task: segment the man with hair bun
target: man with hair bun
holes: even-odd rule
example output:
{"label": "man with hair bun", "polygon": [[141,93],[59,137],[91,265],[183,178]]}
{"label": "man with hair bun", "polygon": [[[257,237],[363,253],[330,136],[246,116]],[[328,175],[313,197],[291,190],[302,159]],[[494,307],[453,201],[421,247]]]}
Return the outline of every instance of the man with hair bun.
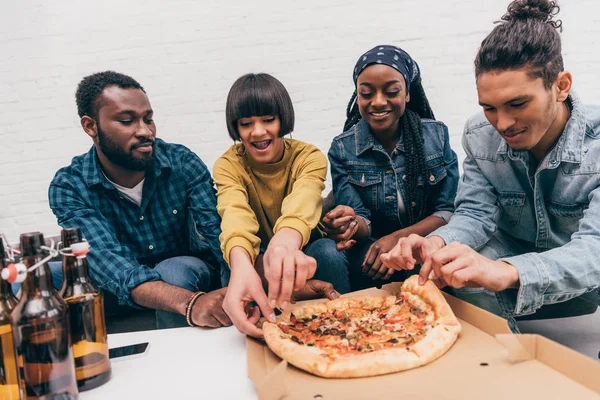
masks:
{"label": "man with hair bun", "polygon": [[420,283],[432,278],[440,287],[447,286],[457,296],[504,317],[521,316],[535,313],[545,304],[545,310],[572,299],[591,301],[585,312],[564,306],[569,315],[593,312],[597,306],[597,291],[600,279],[600,107],[584,105],[572,88],[572,74],[564,70],[559,33],[563,24],[554,18],[560,9],[556,2],[544,0],[514,0],[501,21],[483,41],[475,60],[475,71],[479,102],[484,111],[467,121],[462,141],[466,156],[463,176],[459,184],[455,212],[449,223],[424,238],[416,235],[401,239],[393,249],[381,258],[389,268],[411,270],[421,262]]}

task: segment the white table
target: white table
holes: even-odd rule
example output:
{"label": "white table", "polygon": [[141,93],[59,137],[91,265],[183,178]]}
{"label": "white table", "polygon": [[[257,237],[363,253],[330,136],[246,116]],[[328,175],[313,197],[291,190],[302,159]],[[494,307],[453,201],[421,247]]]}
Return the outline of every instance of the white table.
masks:
{"label": "white table", "polygon": [[102,386],[80,394],[80,400],[159,399],[256,399],[257,395],[254,386],[247,376],[245,337],[233,327],[216,329],[184,328],[126,333],[108,336],[109,348],[149,341],[150,346],[146,355],[138,358],[112,362],[112,379]]}

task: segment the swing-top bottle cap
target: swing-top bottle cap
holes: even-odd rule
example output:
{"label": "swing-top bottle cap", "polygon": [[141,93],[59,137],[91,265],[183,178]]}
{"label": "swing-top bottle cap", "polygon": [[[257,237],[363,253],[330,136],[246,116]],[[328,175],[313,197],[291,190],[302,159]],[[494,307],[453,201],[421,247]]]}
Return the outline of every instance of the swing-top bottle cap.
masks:
{"label": "swing-top bottle cap", "polygon": [[61,231],[61,239],[63,247],[64,248],[70,247],[74,243],[78,243],[82,241],[82,236],[80,228],[66,228]]}
{"label": "swing-top bottle cap", "polygon": [[32,232],[28,233],[20,234],[20,249],[22,257],[26,257],[38,255],[44,255],[43,250],[40,248],[45,245],[44,237],[42,233],[38,232]]}
{"label": "swing-top bottle cap", "polygon": [[27,273],[27,269],[25,265],[21,263],[14,264],[10,264],[1,271],[0,275],[2,279],[7,281],[12,284],[13,283],[21,283],[25,280]]}
{"label": "swing-top bottle cap", "polygon": [[89,251],[89,243],[87,242],[81,242],[77,243],[73,243],[70,245],[71,253],[75,256],[77,257],[86,255]]}

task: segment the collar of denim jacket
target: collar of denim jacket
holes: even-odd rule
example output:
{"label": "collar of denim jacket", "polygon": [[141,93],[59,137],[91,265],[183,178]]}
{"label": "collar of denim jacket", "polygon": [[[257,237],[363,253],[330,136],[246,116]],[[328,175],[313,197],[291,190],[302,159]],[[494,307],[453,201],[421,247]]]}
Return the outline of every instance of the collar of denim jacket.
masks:
{"label": "collar of denim jacket", "polygon": [[[375,136],[372,132],[369,124],[364,119],[360,119],[353,127],[354,131],[356,147],[356,155],[358,156],[370,149],[374,148],[385,151]],[[396,150],[404,152],[403,136],[401,133],[399,139],[396,145]]]}
{"label": "collar of denim jacket", "polygon": [[[556,167],[562,162],[581,163],[583,156],[584,148],[584,139],[586,132],[586,116],[585,107],[582,103],[580,98],[574,90],[571,90],[569,96],[572,108],[570,117],[566,124],[564,129],[556,144],[544,158],[551,168]],[[505,141],[502,140],[497,150],[497,154],[507,154],[512,158],[519,158],[521,152],[511,149]]]}

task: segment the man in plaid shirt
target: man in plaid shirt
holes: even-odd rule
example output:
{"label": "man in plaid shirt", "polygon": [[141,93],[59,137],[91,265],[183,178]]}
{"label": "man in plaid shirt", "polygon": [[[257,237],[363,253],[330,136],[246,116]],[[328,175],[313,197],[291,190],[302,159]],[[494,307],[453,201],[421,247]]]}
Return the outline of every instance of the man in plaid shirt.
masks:
{"label": "man in plaid shirt", "polygon": [[[91,277],[96,285],[106,292],[114,294],[122,305],[141,306],[157,310],[157,328],[186,326],[186,305],[196,292],[208,292],[196,299],[191,310],[191,324],[214,327],[232,325],[221,306],[226,288],[219,289],[227,280],[229,271],[223,260],[219,245],[220,219],[216,209],[216,196],[209,170],[196,154],[181,145],[167,143],[157,138],[151,105],[143,87],[131,77],[111,71],[86,76],[79,84],[76,97],[81,126],[95,143],[86,154],[75,157],[70,165],[57,172],[49,188],[50,206],[62,227],[79,227],[92,248],[88,256]],[[60,265],[50,268],[60,276]]]}

